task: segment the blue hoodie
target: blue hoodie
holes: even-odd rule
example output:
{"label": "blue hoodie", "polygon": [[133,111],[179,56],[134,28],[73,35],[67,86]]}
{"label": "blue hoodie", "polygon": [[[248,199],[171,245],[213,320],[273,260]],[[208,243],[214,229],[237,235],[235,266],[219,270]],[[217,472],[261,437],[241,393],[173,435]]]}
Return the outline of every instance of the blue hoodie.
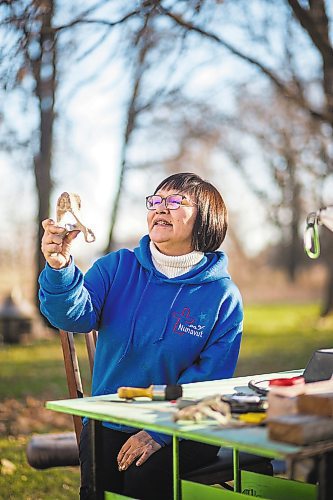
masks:
{"label": "blue hoodie", "polygon": [[[93,329],[99,330],[96,350],[92,386],[92,395],[116,393],[119,386],[130,386],[147,387],[152,384],[178,384],[219,379],[232,377],[238,357],[241,339],[243,314],[240,293],[227,272],[227,256],[222,252],[206,253],[201,261],[187,273],[174,278],[168,278],[154,268],[149,247],[150,239],[145,235],[140,242],[140,246],[133,251],[123,249],[99,258],[84,277],[73,261],[65,268],[56,271],[47,264],[39,278],[41,311],[55,327],[69,331],[85,333]],[[147,431],[162,446],[171,442],[170,436]],[[126,432],[133,432],[134,428],[112,423],[104,423],[109,427]]]}

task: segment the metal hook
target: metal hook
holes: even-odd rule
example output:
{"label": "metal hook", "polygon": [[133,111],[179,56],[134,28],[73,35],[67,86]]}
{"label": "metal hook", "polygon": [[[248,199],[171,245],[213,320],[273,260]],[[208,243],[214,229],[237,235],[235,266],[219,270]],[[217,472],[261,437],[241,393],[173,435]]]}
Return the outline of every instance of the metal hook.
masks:
{"label": "metal hook", "polygon": [[306,222],[306,226],[304,234],[304,248],[307,255],[312,259],[317,259],[320,254],[320,246],[318,228],[318,218],[319,212],[311,212],[307,217]]}

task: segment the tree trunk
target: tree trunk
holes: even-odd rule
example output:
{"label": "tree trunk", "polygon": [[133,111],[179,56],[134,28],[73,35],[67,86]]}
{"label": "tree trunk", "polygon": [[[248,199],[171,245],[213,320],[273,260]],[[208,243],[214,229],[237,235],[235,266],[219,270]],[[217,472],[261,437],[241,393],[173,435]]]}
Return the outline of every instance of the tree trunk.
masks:
{"label": "tree trunk", "polygon": [[332,260],[332,264],[327,266],[327,281],[325,291],[324,299],[320,315],[322,317],[326,317],[333,309],[333,258]]}
{"label": "tree trunk", "polygon": [[300,196],[301,188],[297,179],[297,168],[292,153],[288,156],[287,152],[287,159],[289,175],[289,180],[290,184],[289,189],[289,200],[291,212],[290,237],[288,261],[287,264],[287,269],[290,280],[294,282],[296,277],[296,273],[299,260],[300,249],[299,236],[299,223],[301,219],[301,209]]}
{"label": "tree trunk", "polygon": [[[45,264],[45,260],[41,252],[40,243],[43,232],[41,225],[41,221],[49,217],[50,207],[50,200],[52,185],[51,176],[52,156],[54,113],[55,91],[56,87],[56,42],[54,34],[51,29],[53,14],[54,16],[54,4],[53,0],[47,0],[43,5],[43,12],[41,16],[42,22],[38,40],[40,50],[37,58],[31,61],[36,85],[35,92],[38,101],[40,122],[39,123],[38,151],[34,157],[34,170],[37,193],[38,204],[37,213],[38,227],[35,254],[37,268],[36,271],[38,277]],[[38,304],[38,298],[36,292],[36,301]]]}
{"label": "tree trunk", "polygon": [[149,51],[149,46],[143,39],[143,45],[140,50],[138,57],[136,74],[135,75],[133,89],[131,99],[128,106],[127,119],[121,156],[121,167],[118,182],[117,192],[113,203],[108,241],[104,253],[108,253],[114,250],[114,230],[118,214],[121,194],[122,192],[125,178],[127,161],[127,152],[132,133],[135,127],[137,118],[139,113],[137,104],[139,96],[140,86],[145,69],[145,59],[148,49]]}
{"label": "tree trunk", "polygon": [[322,227],[320,231],[321,255],[326,264],[327,273],[326,282],[320,316],[325,317],[333,311],[333,236],[332,232],[324,227]]}

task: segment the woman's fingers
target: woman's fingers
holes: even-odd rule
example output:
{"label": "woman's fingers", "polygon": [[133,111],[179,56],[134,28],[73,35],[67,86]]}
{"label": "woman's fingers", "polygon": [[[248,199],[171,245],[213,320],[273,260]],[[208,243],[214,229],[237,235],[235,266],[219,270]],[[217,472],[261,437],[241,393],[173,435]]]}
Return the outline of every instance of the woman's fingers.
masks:
{"label": "woman's fingers", "polygon": [[134,461],[137,458],[144,452],[144,448],[138,448],[136,449],[126,453],[123,457],[122,461],[118,464],[118,467],[120,471],[125,471]]}
{"label": "woman's fingers", "polygon": [[49,226],[50,226],[55,224],[53,220],[54,219],[46,219],[42,221],[42,226],[44,230],[47,230]]}
{"label": "woman's fingers", "polygon": [[72,240],[77,235],[73,235],[73,237],[67,238],[67,233],[66,229],[56,225],[52,219],[47,219],[42,222],[42,226],[44,229],[44,234],[41,243],[41,249],[45,259],[51,267],[58,269],[67,266],[70,260],[70,244]]}
{"label": "woman's fingers", "polygon": [[79,230],[73,230],[67,233],[65,238],[66,242],[72,242],[78,235],[81,231]]}
{"label": "woman's fingers", "polygon": [[140,431],[140,432],[130,437],[124,444],[120,451],[117,457],[119,471],[125,471],[134,461],[136,458],[140,457],[136,464],[138,466],[142,464],[156,451],[162,447],[155,441],[152,438],[146,431]]}
{"label": "woman's fingers", "polygon": [[162,447],[159,444],[152,440],[154,442],[145,446],[144,450],[136,464],[138,466],[142,465],[149,457],[159,449]]}
{"label": "woman's fingers", "polygon": [[62,245],[56,244],[51,244],[51,243],[47,245],[47,249],[46,250],[49,255],[51,255],[61,253],[62,249]]}
{"label": "woman's fingers", "polygon": [[62,244],[64,236],[59,235],[61,234],[56,234],[48,233],[45,236],[45,243],[48,244],[58,244],[58,245]]}
{"label": "woman's fingers", "polygon": [[44,251],[48,253],[61,252],[62,250],[63,241],[65,234],[63,229],[61,234],[59,231],[55,232],[51,232],[47,229],[42,239],[42,251]]}
{"label": "woman's fingers", "polygon": [[45,231],[54,234],[61,234],[65,232],[66,231],[65,228],[56,225],[54,221],[51,219],[47,219],[43,221],[42,222],[42,226]]}

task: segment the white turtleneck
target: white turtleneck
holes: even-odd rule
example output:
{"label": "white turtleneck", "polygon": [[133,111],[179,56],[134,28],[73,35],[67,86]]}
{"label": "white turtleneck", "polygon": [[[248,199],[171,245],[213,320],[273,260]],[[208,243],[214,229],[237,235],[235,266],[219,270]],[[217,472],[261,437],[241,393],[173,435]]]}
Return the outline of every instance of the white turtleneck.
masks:
{"label": "white turtleneck", "polygon": [[169,278],[173,278],[179,276],[188,272],[197,264],[203,259],[204,253],[197,251],[193,251],[187,254],[178,256],[170,256],[162,254],[157,248],[151,240],[150,243],[150,249],[152,256],[152,260],[154,265],[157,270]]}

